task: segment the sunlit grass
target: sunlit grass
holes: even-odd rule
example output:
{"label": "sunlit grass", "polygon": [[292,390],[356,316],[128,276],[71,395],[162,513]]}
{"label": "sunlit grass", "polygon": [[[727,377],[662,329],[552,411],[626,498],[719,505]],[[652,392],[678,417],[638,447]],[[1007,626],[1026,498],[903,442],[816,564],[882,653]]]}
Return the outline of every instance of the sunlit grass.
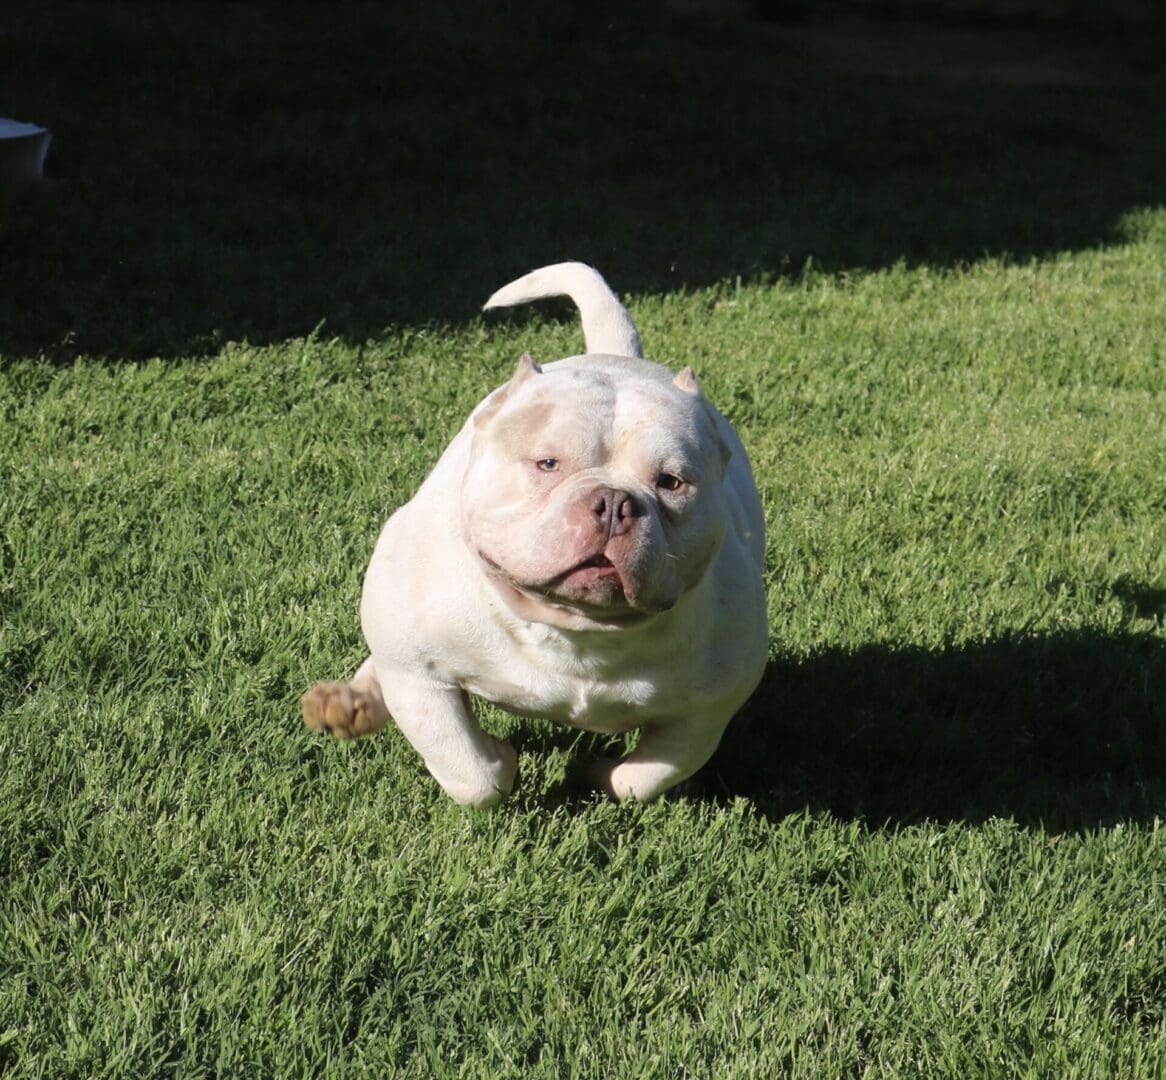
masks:
{"label": "sunlit grass", "polygon": [[[168,325],[91,303],[114,281],[146,287],[124,268],[93,282],[70,310],[63,288],[38,315],[27,289],[42,256],[17,244],[21,308],[0,348],[0,1062],[14,1076],[1100,1076],[1159,1076],[1166,1065],[1166,703],[1166,210],[1133,200],[1089,243],[1057,203],[1044,250],[1007,254],[1004,208],[989,215],[999,251],[967,259],[968,225],[910,200],[893,211],[929,241],[933,259],[885,259],[889,234],[867,231],[849,267],[745,266],[731,275],[716,213],[699,226],[708,258],[685,288],[647,288],[659,248],[635,260],[559,220],[566,255],[593,257],[627,298],[651,356],[695,369],[749,446],[767,513],[771,663],[761,688],[711,764],[676,796],[647,807],[609,805],[572,781],[592,739],[482,710],[520,749],[520,787],[495,813],[467,813],[449,803],[397,731],[343,746],[302,729],[297,697],[313,681],[350,672],[363,656],[356,610],[362,574],[381,521],[415,489],[475,401],[506,377],[523,350],[546,360],[580,348],[577,322],[552,312],[483,323],[475,306],[504,280],[482,248],[506,243],[495,217],[427,322],[417,296],[381,330],[331,309],[330,278],[310,297],[288,295],[282,334],[278,288],[260,287],[254,335],[239,331],[247,295],[207,293],[223,339],[208,337],[196,302],[175,299]],[[38,215],[50,253],[83,242],[68,186],[6,203]],[[725,70],[755,64],[748,35],[709,29],[707,45],[681,26],[662,39]],[[201,93],[244,99],[262,80],[230,64],[229,48]],[[125,240],[124,259],[147,258],[170,218],[147,198],[148,229]],[[1106,146],[1075,147],[1094,167],[1134,152],[1132,119]],[[851,94],[790,58],[785,91]],[[418,144],[382,197],[436,168]],[[293,112],[304,100],[292,80],[252,108]],[[624,94],[653,94],[659,70],[630,66]],[[58,60],[78,79],[82,40],[63,35]],[[437,237],[453,235],[437,189],[425,211]],[[116,77],[164,81],[145,52]],[[224,290],[246,281],[236,252],[224,254]],[[1087,135],[1114,95],[1081,101]],[[315,71],[309,85],[344,99],[338,76]],[[284,210],[311,214],[318,194],[310,187]],[[1001,159],[982,180],[1007,183],[1011,166]],[[332,32],[358,39],[368,12]],[[359,80],[373,79],[372,59],[355,49]],[[1056,120],[1065,141],[1078,130],[1069,108]],[[71,309],[82,333],[62,346]],[[504,125],[511,159],[524,141]],[[548,30],[570,42],[565,15]]]}

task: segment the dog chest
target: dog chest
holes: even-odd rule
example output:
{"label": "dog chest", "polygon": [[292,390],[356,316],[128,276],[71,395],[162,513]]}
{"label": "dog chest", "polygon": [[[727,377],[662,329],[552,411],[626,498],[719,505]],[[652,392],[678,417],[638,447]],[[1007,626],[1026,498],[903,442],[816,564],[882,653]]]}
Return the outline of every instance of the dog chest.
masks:
{"label": "dog chest", "polygon": [[607,733],[625,732],[641,726],[657,713],[659,693],[657,687],[648,679],[641,676],[618,679],[602,679],[561,671],[550,671],[537,667],[527,667],[520,679],[507,678],[498,672],[464,678],[462,685],[469,692],[517,715],[551,720],[584,730]]}

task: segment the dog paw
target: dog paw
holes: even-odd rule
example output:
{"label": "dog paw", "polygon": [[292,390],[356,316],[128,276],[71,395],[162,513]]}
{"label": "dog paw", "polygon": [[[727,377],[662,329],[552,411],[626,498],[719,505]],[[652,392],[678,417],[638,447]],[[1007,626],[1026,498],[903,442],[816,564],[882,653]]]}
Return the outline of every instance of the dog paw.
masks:
{"label": "dog paw", "polygon": [[383,705],[376,697],[345,682],[319,682],[302,697],[303,722],[312,730],[329,733],[339,739],[351,739],[370,734],[383,727],[388,718]]}
{"label": "dog paw", "polygon": [[495,750],[494,758],[484,763],[479,775],[455,788],[446,789],[456,803],[478,809],[486,809],[497,805],[511,793],[515,785],[518,771],[518,754],[510,744],[498,739],[492,739]]}

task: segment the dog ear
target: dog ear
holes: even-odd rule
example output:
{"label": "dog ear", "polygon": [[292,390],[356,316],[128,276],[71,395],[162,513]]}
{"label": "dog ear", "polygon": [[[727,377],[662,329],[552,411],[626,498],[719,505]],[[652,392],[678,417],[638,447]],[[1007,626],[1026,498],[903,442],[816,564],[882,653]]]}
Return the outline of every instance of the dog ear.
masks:
{"label": "dog ear", "polygon": [[523,354],[519,361],[515,372],[508,385],[512,387],[517,385],[529,378],[542,373],[542,368],[534,360],[532,355],[528,352]]}
{"label": "dog ear", "polygon": [[686,366],[675,377],[673,381],[674,385],[683,392],[698,398],[703,402],[703,406],[715,431],[720,454],[722,476],[726,472],[733,453],[731,448],[720,433],[718,419],[716,411],[704,397],[699,380],[690,366]]}
{"label": "dog ear", "polygon": [[508,382],[491,393],[473,415],[474,429],[481,429],[489,422],[511,395],[515,387],[541,373],[542,369],[533,359],[529,353],[524,353],[520,359],[514,373]]}
{"label": "dog ear", "polygon": [[687,366],[674,377],[673,384],[682,391],[693,396],[700,397],[702,393],[699,381],[691,366]]}

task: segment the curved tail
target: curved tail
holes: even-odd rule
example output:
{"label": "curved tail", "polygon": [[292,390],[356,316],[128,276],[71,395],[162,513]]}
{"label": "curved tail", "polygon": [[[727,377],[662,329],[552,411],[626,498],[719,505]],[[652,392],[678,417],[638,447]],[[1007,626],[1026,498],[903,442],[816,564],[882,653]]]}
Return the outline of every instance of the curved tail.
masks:
{"label": "curved tail", "polygon": [[581,262],[564,262],[543,267],[527,274],[496,291],[486,302],[484,310],[512,306],[547,297],[568,296],[580,311],[587,352],[642,358],[643,352],[639,333],[629,314],[597,270]]}

